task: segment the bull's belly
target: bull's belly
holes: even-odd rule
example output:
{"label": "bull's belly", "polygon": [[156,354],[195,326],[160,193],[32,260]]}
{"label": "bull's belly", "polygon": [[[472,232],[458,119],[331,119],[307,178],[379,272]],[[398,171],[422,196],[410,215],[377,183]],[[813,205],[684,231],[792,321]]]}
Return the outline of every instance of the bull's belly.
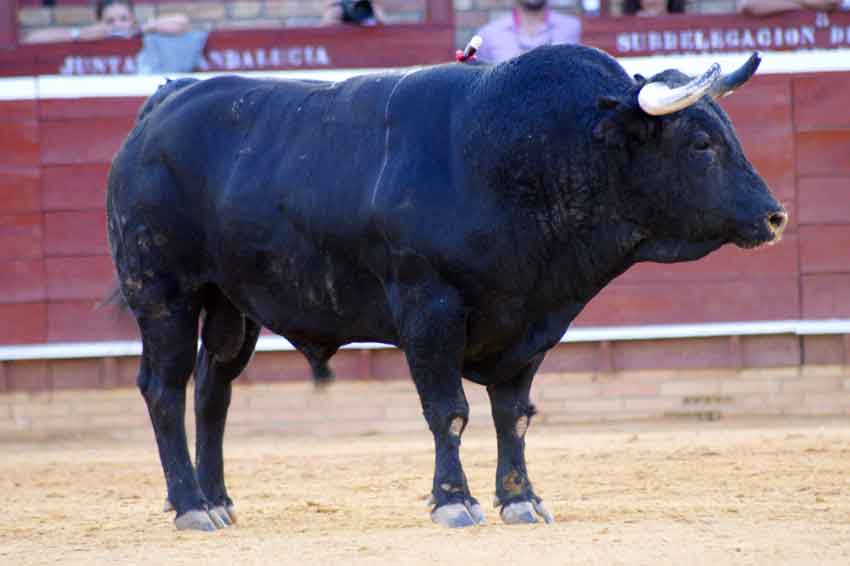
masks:
{"label": "bull's belly", "polygon": [[[366,267],[331,252],[326,246],[321,254],[316,247],[290,239],[272,246],[255,247],[247,254],[244,247],[237,259],[231,256],[228,270],[218,270],[223,274],[217,284],[239,309],[274,332],[297,343],[340,346],[352,342],[378,342],[396,345],[401,343],[384,286],[380,278]],[[569,323],[580,310],[580,305],[569,305],[558,311],[530,316],[523,298],[492,297],[482,302],[482,296],[472,297],[462,291],[461,295],[476,302],[467,306],[467,339],[462,371],[467,378],[485,384],[504,381],[513,377],[534,358],[558,341]]]}
{"label": "bull's belly", "polygon": [[342,345],[350,342],[367,341],[398,344],[397,337],[382,286],[377,280],[365,274],[348,272],[323,273],[319,276],[307,277],[306,269],[280,273],[273,269],[260,272],[248,277],[243,276],[237,281],[228,281],[222,285],[223,292],[246,314],[277,334],[301,342]]}

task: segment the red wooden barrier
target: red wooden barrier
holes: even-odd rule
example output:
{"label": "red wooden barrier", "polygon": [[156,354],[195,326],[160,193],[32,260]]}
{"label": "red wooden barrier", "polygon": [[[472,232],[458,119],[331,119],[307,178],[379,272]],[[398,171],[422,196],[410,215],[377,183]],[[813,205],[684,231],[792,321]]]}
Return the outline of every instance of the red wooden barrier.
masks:
{"label": "red wooden barrier", "polygon": [[[453,59],[454,28],[449,25],[417,24],[402,24],[370,27],[310,28],[250,30],[224,30],[212,32],[208,40],[200,70],[211,71],[387,67],[440,63]],[[109,39],[102,41],[21,45],[15,50],[0,53],[0,76],[53,74],[76,75],[109,74],[136,74],[135,57],[141,47],[140,39]]]}
{"label": "red wooden barrier", "polygon": [[17,44],[18,10],[17,0],[4,0],[0,5],[0,50],[13,48]]}
{"label": "red wooden barrier", "polygon": [[[754,165],[791,210],[793,222],[781,244],[747,252],[730,246],[698,262],[676,265],[645,264],[635,267],[600,294],[577,321],[577,325],[630,324],[850,317],[850,137],[842,85],[850,85],[850,72],[815,74],[757,76],[747,87],[747,92],[723,99]],[[113,339],[136,335],[133,320],[116,319],[110,309],[93,310],[113,283],[105,238],[104,215],[105,179],[111,157],[128,130],[141,98],[88,99],[0,102],[0,202],[4,203],[0,219],[0,344]]]}
{"label": "red wooden barrier", "polygon": [[[216,30],[210,34],[199,71],[261,70],[373,67],[390,67],[437,63],[453,60],[454,32],[454,11],[452,0],[427,0],[424,21],[419,24],[399,24],[370,27],[346,26],[241,30]],[[0,52],[0,76],[15,76],[53,74],[76,75],[109,74],[133,74],[137,72],[135,58],[141,47],[141,39],[111,39],[98,41],[19,45],[15,48]],[[0,47],[16,47],[17,9],[5,5],[0,8]]]}
{"label": "red wooden barrier", "polygon": [[[454,44],[454,12],[451,0],[430,0],[426,5],[426,20],[422,24],[377,26],[372,28],[349,26],[326,28],[299,28],[248,30],[221,30],[212,32],[200,70],[237,70],[400,66],[451,61]],[[781,51],[805,49],[850,48],[850,12],[821,13],[809,11],[797,11],[766,17],[748,17],[737,15],[674,15],[655,18],[623,17],[583,17],[582,42],[603,49],[616,56],[634,56],[679,53],[732,52],[762,50]],[[135,55],[141,47],[140,39],[112,40],[91,42],[21,45],[10,51],[0,51],[0,76],[44,74],[131,74],[136,72]],[[13,45],[12,30],[3,31],[4,12],[0,12],[0,45]],[[7,28],[17,23],[6,13]]]}

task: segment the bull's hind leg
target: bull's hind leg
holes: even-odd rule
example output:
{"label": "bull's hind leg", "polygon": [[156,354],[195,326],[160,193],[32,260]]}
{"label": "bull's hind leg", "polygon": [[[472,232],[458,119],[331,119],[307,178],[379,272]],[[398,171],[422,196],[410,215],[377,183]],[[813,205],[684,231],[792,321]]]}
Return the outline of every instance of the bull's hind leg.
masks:
{"label": "bull's hind leg", "polygon": [[543,358],[542,353],[526,367],[515,380],[491,385],[486,388],[490,397],[493,418],[497,434],[498,460],[496,478],[495,506],[501,507],[501,516],[503,521],[509,524],[537,522],[536,514],[542,517],[546,523],[555,522],[543,504],[541,499],[534,492],[527,472],[525,458],[525,435],[535,411],[529,397],[532,380]]}
{"label": "bull's hind leg", "polygon": [[177,511],[176,525],[180,529],[215,530],[215,523],[207,511],[208,505],[198,483],[189,455],[184,422],[186,386],[194,365],[197,339],[197,323],[200,305],[187,301],[173,301],[165,304],[144,303],[149,306],[135,308],[142,336],[143,348],[138,385],[147,405],[156,438],[167,487],[168,499]]}
{"label": "bull's hind leg", "polygon": [[461,464],[459,452],[462,434],[468,421],[469,407],[462,388],[460,369],[465,340],[465,315],[456,295],[451,289],[418,287],[410,302],[401,301],[406,306],[401,325],[403,346],[422,405],[424,415],[434,438],[436,457],[431,499],[434,505],[431,515],[433,522],[450,527],[466,527],[482,522],[484,518],[480,505],[472,496]]}
{"label": "bull's hind leg", "polygon": [[196,467],[199,484],[210,506],[210,515],[222,525],[229,525],[237,521],[233,505],[225,487],[223,464],[223,439],[228,409],[231,401],[232,382],[240,375],[252,356],[261,328],[259,324],[246,317],[219,293],[212,301],[204,301],[208,312],[203,327],[202,346],[198,355],[195,374],[196,451]]}

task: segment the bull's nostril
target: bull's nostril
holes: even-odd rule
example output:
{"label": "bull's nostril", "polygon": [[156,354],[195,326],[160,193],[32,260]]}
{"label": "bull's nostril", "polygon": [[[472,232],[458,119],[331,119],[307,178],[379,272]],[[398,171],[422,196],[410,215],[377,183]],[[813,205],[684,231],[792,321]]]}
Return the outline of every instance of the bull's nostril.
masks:
{"label": "bull's nostril", "polygon": [[787,213],[783,212],[776,212],[768,215],[768,221],[771,227],[775,231],[780,231],[784,228],[787,223],[788,219]]}

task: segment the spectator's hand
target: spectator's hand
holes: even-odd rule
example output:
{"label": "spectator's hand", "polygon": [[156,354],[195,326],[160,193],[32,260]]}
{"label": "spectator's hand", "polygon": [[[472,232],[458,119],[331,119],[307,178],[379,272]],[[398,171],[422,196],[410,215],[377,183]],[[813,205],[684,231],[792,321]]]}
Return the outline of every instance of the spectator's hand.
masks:
{"label": "spectator's hand", "polygon": [[111,36],[112,31],[112,27],[103,22],[97,22],[81,29],[80,28],[79,39],[84,40],[97,40],[106,38]]}

